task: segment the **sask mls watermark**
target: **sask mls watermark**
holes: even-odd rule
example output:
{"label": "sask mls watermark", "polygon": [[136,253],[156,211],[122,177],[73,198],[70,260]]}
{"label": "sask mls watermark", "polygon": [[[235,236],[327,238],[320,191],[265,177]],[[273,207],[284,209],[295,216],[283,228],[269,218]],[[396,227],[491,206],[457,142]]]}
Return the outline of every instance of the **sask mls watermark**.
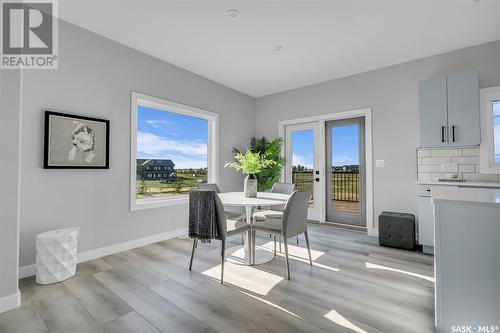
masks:
{"label": "sask mls watermark", "polygon": [[0,0],[1,6],[1,59],[0,68],[45,69],[57,69],[58,65],[58,8],[57,0],[32,0],[26,1],[4,0]]}

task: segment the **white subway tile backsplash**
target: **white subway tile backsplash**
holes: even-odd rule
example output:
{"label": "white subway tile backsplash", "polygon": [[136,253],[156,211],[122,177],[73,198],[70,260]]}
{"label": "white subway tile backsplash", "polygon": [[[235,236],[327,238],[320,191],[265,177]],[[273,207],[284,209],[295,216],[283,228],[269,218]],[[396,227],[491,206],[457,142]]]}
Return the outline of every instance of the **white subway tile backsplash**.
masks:
{"label": "white subway tile backsplash", "polygon": [[464,148],[463,151],[463,155],[461,156],[468,156],[479,157],[480,155],[480,148],[478,147],[476,148]]}
{"label": "white subway tile backsplash", "polygon": [[432,151],[430,150],[425,150],[421,149],[423,150],[418,150],[417,152],[417,156],[420,157],[431,157],[432,155]]}
{"label": "white subway tile backsplash", "polygon": [[[452,161],[452,157],[425,157],[427,158],[422,158],[422,165],[436,164],[451,163]],[[473,162],[472,164],[474,164]]]}
{"label": "white subway tile backsplash", "polygon": [[488,174],[469,173],[465,173],[463,174],[464,180],[469,181],[488,182],[497,182],[498,180],[498,175]]}
{"label": "white subway tile backsplash", "polygon": [[432,150],[431,153],[432,157],[447,157],[458,156],[462,156],[462,149],[445,149],[441,150]]}
{"label": "white subway tile backsplash", "polygon": [[467,156],[469,157],[452,157],[452,161],[453,163],[462,164],[479,164],[480,162],[480,161],[479,157],[473,157]]}
{"label": "white subway tile backsplash", "polygon": [[473,173],[475,173],[475,166],[473,165],[458,165],[458,172]]}
{"label": "white subway tile backsplash", "polygon": [[418,180],[431,180],[436,181],[446,177],[447,172],[442,172],[441,164],[453,163],[458,165],[458,178],[468,181],[483,182],[496,182],[500,183],[500,175],[480,174],[480,147],[469,147],[467,148],[449,148],[417,149],[417,174]]}
{"label": "white subway tile backsplash", "polygon": [[437,173],[432,173],[431,175],[431,179],[436,181],[440,179],[445,178],[446,173],[436,172]]}
{"label": "white subway tile backsplash", "polygon": [[433,179],[431,177],[431,173],[425,172],[419,172],[418,175],[418,180],[429,180]]}
{"label": "white subway tile backsplash", "polygon": [[441,172],[441,165],[439,164],[433,164],[431,165],[420,165],[418,169],[419,172]]}

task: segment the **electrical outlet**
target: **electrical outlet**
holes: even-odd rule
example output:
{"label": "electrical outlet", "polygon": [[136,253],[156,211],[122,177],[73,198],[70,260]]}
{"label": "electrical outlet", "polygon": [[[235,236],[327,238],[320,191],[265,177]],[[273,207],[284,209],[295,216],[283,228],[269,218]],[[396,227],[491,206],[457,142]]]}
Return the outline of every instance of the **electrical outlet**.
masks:
{"label": "electrical outlet", "polygon": [[385,166],[385,160],[376,160],[376,167],[379,168],[384,168]]}

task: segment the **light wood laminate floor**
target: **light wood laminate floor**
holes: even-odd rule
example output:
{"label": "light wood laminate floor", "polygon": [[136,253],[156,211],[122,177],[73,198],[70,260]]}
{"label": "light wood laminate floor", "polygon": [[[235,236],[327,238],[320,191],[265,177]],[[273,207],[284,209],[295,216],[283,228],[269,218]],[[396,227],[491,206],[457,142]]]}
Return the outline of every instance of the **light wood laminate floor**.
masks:
{"label": "light wood laminate floor", "polygon": [[[432,332],[434,324],[433,258],[420,253],[391,249],[377,246],[376,239],[361,233],[311,224],[309,228],[314,265],[309,267],[303,236],[298,247],[290,238],[291,268],[291,281],[284,280],[285,265],[281,253],[269,263],[252,267],[225,263],[225,285],[219,284],[220,269],[219,242],[199,245],[191,272],[187,271],[192,241],[186,239],[173,239],[79,264],[76,276],[62,283],[45,286],[35,285],[33,277],[21,280],[22,304],[20,308],[0,315],[0,332],[61,332],[65,333],[88,332],[399,332]],[[258,243],[271,248],[272,244],[268,235],[258,234]],[[232,238],[230,245],[240,243],[241,237]]]}

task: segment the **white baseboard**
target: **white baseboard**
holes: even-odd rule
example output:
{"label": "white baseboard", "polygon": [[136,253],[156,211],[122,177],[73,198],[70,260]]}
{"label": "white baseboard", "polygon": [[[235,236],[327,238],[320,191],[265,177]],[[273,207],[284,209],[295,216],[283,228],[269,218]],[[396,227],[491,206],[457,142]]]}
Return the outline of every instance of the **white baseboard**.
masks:
{"label": "white baseboard", "polygon": [[36,273],[36,268],[35,264],[33,264],[29,265],[23,266],[19,268],[19,277],[20,279],[35,275]]}
{"label": "white baseboard", "polygon": [[[83,252],[77,254],[77,262],[79,263],[99,258],[143,246],[166,240],[185,235],[187,235],[188,231],[187,228],[182,228],[173,231],[137,239],[116,244],[96,249]],[[35,275],[36,273],[36,268],[35,264],[24,266],[19,268],[19,278],[23,278]]]}
{"label": "white baseboard", "polygon": [[0,299],[0,313],[2,313],[19,307],[21,303],[21,295],[19,290],[16,290],[18,291],[14,294],[1,298]]}
{"label": "white baseboard", "polygon": [[379,238],[378,237],[378,228],[371,228],[373,229],[369,230],[368,235],[371,236]]}

